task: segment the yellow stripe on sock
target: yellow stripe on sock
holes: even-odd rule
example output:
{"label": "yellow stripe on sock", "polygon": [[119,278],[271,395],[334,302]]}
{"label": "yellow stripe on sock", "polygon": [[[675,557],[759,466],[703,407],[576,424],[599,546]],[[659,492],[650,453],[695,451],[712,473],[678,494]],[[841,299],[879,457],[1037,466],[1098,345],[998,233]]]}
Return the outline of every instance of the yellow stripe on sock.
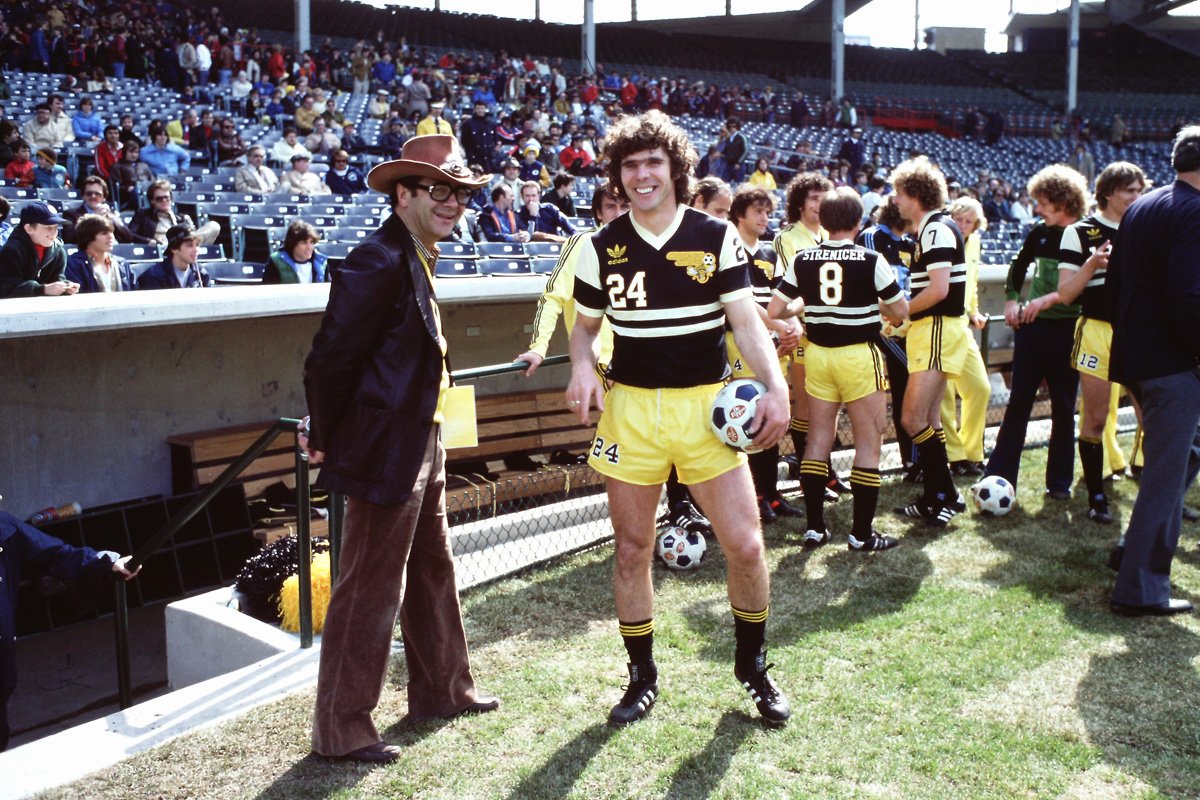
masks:
{"label": "yellow stripe on sock", "polygon": [[808,419],[791,418],[789,425],[789,429],[793,431],[803,432],[807,433],[809,428]]}
{"label": "yellow stripe on sock", "polygon": [[767,620],[769,613],[769,606],[758,612],[750,612],[741,610],[735,607],[730,606],[734,617],[747,622],[756,623],[761,623]]}
{"label": "yellow stripe on sock", "polygon": [[926,427],[913,436],[912,441],[917,445],[921,445],[937,434],[934,431],[931,427]]}
{"label": "yellow stripe on sock", "polygon": [[829,474],[828,466],[824,461],[807,460],[801,461],[800,472],[802,475],[806,474],[827,477]]}
{"label": "yellow stripe on sock", "polygon": [[653,619],[644,623],[634,624],[628,625],[623,623],[619,623],[619,631],[622,636],[634,637],[650,635],[654,629]]}
{"label": "yellow stripe on sock", "polygon": [[855,484],[878,487],[882,484],[880,473],[876,471],[874,472],[864,472],[857,469],[852,469],[849,480],[852,485]]}

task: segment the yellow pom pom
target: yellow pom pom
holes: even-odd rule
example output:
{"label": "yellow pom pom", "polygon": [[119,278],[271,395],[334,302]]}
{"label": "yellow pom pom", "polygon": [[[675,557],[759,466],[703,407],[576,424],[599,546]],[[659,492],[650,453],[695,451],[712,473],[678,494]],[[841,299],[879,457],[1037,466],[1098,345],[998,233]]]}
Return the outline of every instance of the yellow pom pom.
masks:
{"label": "yellow pom pom", "polygon": [[[323,629],[331,591],[330,564],[328,552],[315,555],[311,563],[312,606],[313,626],[314,633],[320,633]],[[279,609],[282,622],[281,626],[285,631],[298,632],[300,628],[299,617],[299,577],[293,574],[284,581],[280,594]]]}

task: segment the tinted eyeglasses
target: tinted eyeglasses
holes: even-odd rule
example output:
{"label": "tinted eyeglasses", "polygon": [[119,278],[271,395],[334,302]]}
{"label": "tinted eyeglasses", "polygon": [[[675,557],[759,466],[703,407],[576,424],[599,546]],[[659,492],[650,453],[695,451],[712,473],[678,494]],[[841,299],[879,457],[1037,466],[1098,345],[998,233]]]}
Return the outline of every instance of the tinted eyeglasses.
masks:
{"label": "tinted eyeglasses", "polygon": [[464,187],[455,188],[445,183],[436,183],[430,185],[418,184],[418,188],[426,190],[429,194],[432,200],[436,202],[443,202],[449,199],[453,193],[460,205],[466,205],[470,200],[474,194],[474,190]]}

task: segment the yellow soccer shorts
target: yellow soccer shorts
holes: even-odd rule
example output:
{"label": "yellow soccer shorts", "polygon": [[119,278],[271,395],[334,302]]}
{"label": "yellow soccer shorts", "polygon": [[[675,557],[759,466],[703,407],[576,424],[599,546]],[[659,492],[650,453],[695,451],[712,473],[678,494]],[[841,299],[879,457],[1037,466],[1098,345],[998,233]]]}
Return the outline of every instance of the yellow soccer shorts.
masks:
{"label": "yellow soccer shorts", "polygon": [[862,343],[838,347],[824,347],[814,344],[809,345],[806,355],[806,389],[809,395],[817,399],[835,403],[849,403],[879,391],[887,391],[890,387],[886,374],[884,356],[873,343]]}
{"label": "yellow soccer shorts", "polygon": [[912,321],[907,336],[907,346],[908,370],[910,374],[928,370],[935,370],[956,378],[964,373],[967,359],[972,356],[972,337],[964,317],[933,316]]}
{"label": "yellow soccer shorts", "polygon": [[676,468],[681,483],[689,485],[706,482],[746,462],[746,455],[722,443],[713,432],[710,422],[712,401],[723,384],[712,384],[683,388],[648,389],[616,383],[605,395],[605,405],[589,455],[588,463],[599,473],[634,485],[659,485],[668,478],[672,465]]}
{"label": "yellow soccer shorts", "polygon": [[[731,368],[733,379],[752,378],[757,377],[741,353],[736,344],[735,338],[732,332],[726,331],[726,345],[728,362]],[[780,375],[786,375],[787,369],[791,356],[789,355],[779,360]]]}
{"label": "yellow soccer shorts", "polygon": [[1105,381],[1109,381],[1109,363],[1113,331],[1111,324],[1106,321],[1082,317],[1077,321],[1072,357],[1072,365],[1076,371]]}

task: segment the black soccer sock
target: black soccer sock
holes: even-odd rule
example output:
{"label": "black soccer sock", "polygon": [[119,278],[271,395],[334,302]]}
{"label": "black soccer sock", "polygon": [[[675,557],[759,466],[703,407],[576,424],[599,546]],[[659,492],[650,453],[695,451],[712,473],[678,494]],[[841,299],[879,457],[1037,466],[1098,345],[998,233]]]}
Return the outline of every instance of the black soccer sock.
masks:
{"label": "black soccer sock", "polygon": [[756,612],[743,611],[731,605],[735,627],[735,670],[742,675],[754,672],[756,658],[764,647],[766,622],[769,615],[769,607]]}
{"label": "black soccer sock", "polygon": [[928,502],[935,499],[938,494],[942,494],[946,503],[954,501],[957,493],[949,468],[945,445],[932,427],[927,426],[912,437],[920,455],[920,462],[924,476],[924,499]]}
{"label": "black soccer sock", "polygon": [[812,460],[803,460],[801,464],[801,484],[804,492],[807,526],[808,530],[821,531],[826,530],[823,514],[825,487],[828,480],[829,474],[827,465],[823,462]]}
{"label": "black soccer sock", "polygon": [[934,429],[935,434],[941,443],[944,448],[946,444],[946,437],[945,432],[943,428]]}
{"label": "black soccer sock", "polygon": [[1104,494],[1103,481],[1103,445],[1100,438],[1086,437],[1080,436],[1078,442],[1078,450],[1084,478],[1089,498]]}
{"label": "black soccer sock", "polygon": [[681,502],[685,500],[689,500],[690,496],[685,486],[680,483],[676,469],[673,466],[666,482],[666,491],[667,505],[669,509],[673,509]]}
{"label": "black soccer sock", "polygon": [[761,451],[749,454],[748,460],[755,491],[758,496],[769,501],[777,497],[778,493],[776,487],[778,476],[778,447],[776,446]]}
{"label": "black soccer sock", "polygon": [[808,420],[793,417],[790,421],[789,426],[789,431],[793,444],[795,450],[794,455],[798,462],[803,460],[807,441],[808,425]]}
{"label": "black soccer sock", "polygon": [[881,485],[880,469],[853,466],[849,482],[852,490],[853,502],[853,516],[852,533],[859,541],[864,541],[871,536]]}
{"label": "black soccer sock", "polygon": [[622,636],[629,658],[630,663],[639,664],[653,665],[653,619],[649,619],[638,622],[628,623],[619,621],[619,630]]}

